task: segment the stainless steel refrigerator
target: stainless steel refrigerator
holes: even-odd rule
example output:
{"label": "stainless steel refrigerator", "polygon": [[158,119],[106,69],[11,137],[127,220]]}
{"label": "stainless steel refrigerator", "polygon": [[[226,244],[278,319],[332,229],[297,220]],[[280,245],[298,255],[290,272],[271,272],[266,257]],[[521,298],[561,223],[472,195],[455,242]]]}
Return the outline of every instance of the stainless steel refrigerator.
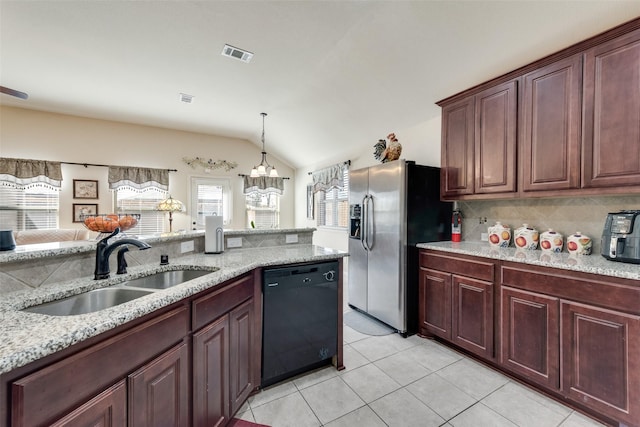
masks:
{"label": "stainless steel refrigerator", "polygon": [[348,288],[348,304],[353,307],[387,324],[405,336],[416,332],[418,325],[418,252],[417,243],[450,240],[452,203],[440,201],[440,168],[423,166],[404,160],[397,160],[371,167],[350,171],[349,181],[350,191],[349,202],[350,206]]}

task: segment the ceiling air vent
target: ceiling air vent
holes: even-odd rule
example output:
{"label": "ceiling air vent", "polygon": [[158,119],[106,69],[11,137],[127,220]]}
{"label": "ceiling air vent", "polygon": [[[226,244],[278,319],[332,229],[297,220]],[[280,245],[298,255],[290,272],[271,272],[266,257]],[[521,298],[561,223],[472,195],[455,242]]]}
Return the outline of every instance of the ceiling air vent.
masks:
{"label": "ceiling air vent", "polygon": [[183,102],[188,103],[192,103],[194,96],[188,94],[182,93],[180,93],[180,101]]}
{"label": "ceiling air vent", "polygon": [[225,44],[224,49],[223,47],[222,55],[234,58],[242,61],[248,63],[253,58],[253,53]]}

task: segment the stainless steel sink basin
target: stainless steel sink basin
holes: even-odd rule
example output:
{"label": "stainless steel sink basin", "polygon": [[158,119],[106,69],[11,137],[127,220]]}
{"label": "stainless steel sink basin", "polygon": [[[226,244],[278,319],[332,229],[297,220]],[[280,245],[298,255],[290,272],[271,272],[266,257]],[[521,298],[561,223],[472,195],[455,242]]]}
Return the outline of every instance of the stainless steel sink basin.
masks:
{"label": "stainless steel sink basin", "polygon": [[149,294],[154,291],[139,289],[114,288],[100,288],[70,297],[23,309],[23,311],[58,316],[66,316],[84,314],[94,312],[125,303]]}
{"label": "stainless steel sink basin", "polygon": [[211,270],[178,270],[161,272],[131,280],[127,282],[123,283],[123,285],[129,287],[157,289],[166,289],[182,283],[216,271],[217,269]]}

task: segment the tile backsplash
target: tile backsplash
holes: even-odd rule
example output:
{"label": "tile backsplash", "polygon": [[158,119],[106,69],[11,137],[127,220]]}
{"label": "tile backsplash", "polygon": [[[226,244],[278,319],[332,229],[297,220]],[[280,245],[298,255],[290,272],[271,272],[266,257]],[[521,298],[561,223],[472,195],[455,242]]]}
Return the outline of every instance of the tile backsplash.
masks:
{"label": "tile backsplash", "polygon": [[562,234],[566,237],[578,231],[592,238],[594,254],[600,254],[600,240],[607,213],[631,209],[640,210],[640,196],[598,196],[577,198],[529,199],[507,200],[461,201],[459,205],[463,215],[463,240],[472,241],[481,241],[481,233],[486,233],[488,227],[494,225],[496,221],[509,225],[513,230],[525,223],[537,229],[541,233],[551,228]]}

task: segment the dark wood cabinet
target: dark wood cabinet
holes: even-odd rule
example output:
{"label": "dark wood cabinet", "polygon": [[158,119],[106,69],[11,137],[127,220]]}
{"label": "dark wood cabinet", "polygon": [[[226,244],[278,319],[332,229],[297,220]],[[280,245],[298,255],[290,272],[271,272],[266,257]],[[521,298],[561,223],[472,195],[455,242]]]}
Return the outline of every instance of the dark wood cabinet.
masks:
{"label": "dark wood cabinet", "polygon": [[516,190],[515,162],[516,158],[517,82],[513,81],[492,87],[472,96],[443,107],[442,144],[441,195],[452,196],[512,192]]}
{"label": "dark wood cabinet", "polygon": [[640,185],[640,30],[639,29],[589,49],[585,52],[583,153],[584,163],[582,180],[584,187],[611,187]]}
{"label": "dark wood cabinet", "polygon": [[50,427],[97,426],[104,427],[123,427],[127,426],[127,403],[126,384],[124,380],[103,392],[66,416],[50,425]]}
{"label": "dark wood cabinet", "polygon": [[221,288],[194,300],[193,305],[193,317],[195,325],[204,327],[193,334],[193,394],[194,398],[193,411],[194,426],[224,426],[246,400],[250,393],[256,389],[259,378],[259,366],[256,366],[256,352],[260,351],[256,341],[260,339],[260,328],[256,328],[255,297],[256,287],[252,275],[246,275]]}
{"label": "dark wood cabinet", "polygon": [[229,327],[228,316],[223,316],[193,335],[193,370],[195,374],[193,378],[193,426],[198,427],[216,427],[226,424],[230,418],[229,395]]}
{"label": "dark wood cabinet", "polygon": [[170,426],[174,427],[189,426],[190,399],[189,384],[190,369],[188,344],[183,342],[130,375],[128,379],[129,427],[145,427]]}
{"label": "dark wood cabinet", "polygon": [[517,81],[510,81],[485,90],[475,96],[475,138],[474,142],[475,156],[475,179],[474,194],[501,193],[516,192],[516,141],[517,119]]}
{"label": "dark wood cabinet", "polygon": [[619,312],[567,301],[563,301],[561,305],[563,362],[563,391],[573,400],[584,403],[605,415],[635,426],[640,425],[640,317]]}
{"label": "dark wood cabinet", "polygon": [[474,97],[469,97],[443,107],[442,111],[441,184],[441,195],[448,196],[470,195],[474,193],[475,174],[474,157],[475,106]]}
{"label": "dark wood cabinet", "polygon": [[501,337],[500,362],[502,366],[550,389],[559,390],[560,386],[560,376],[559,317],[559,298],[511,288],[504,286],[501,289],[501,319],[500,323]]}
{"label": "dark wood cabinet", "polygon": [[494,335],[493,264],[467,259],[458,259],[454,256],[420,253],[419,308],[419,331],[422,336],[438,336],[484,358],[490,359],[494,358]]}
{"label": "dark wood cabinet", "polygon": [[577,189],[580,185],[580,143],[582,70],[582,55],[575,55],[526,74],[523,79],[522,120],[520,139],[522,149],[520,155],[522,174],[522,188],[523,192],[547,190]]}

